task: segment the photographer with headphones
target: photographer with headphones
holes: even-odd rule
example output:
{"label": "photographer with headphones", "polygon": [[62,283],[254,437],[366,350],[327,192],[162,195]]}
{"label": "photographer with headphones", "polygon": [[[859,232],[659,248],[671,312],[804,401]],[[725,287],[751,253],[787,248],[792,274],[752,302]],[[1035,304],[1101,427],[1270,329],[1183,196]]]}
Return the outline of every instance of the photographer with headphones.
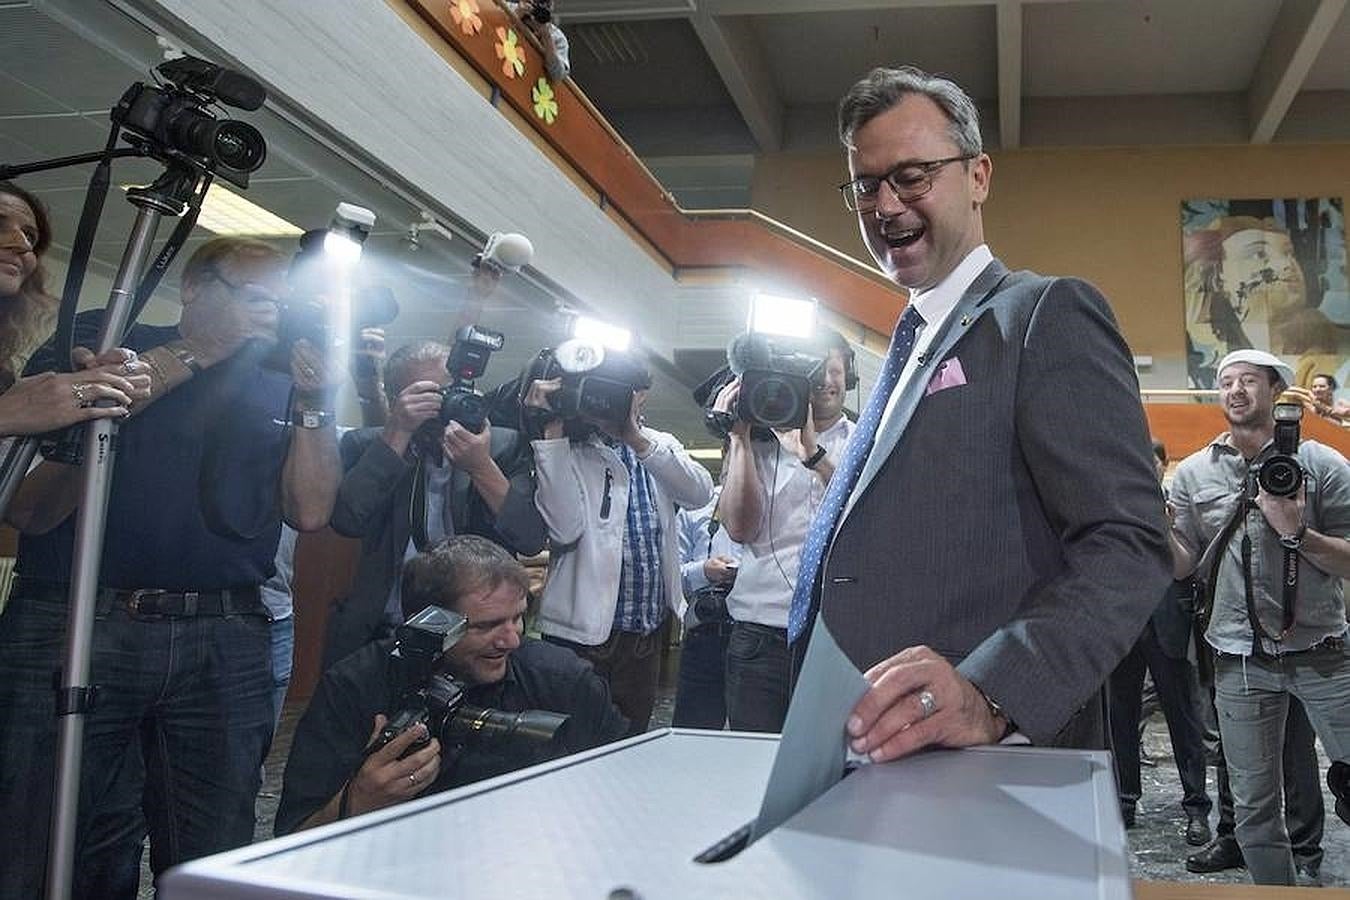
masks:
{"label": "photographer with headphones", "polygon": [[[811,391],[809,416],[801,429],[773,430],[773,440],[754,440],[750,423],[738,418],[730,428],[718,513],[730,538],[744,545],[740,570],[726,603],[734,622],[728,647],[726,681],[728,719],[732,730],[781,732],[790,696],[790,659],[785,631],[796,580],[800,553],[812,518],[854,427],[843,411],[845,392],[857,385],[853,352],[841,334],[822,328],[821,342],[828,347],[821,376]],[[712,408],[729,416],[736,409],[741,383],[737,378],[721,389]]]}

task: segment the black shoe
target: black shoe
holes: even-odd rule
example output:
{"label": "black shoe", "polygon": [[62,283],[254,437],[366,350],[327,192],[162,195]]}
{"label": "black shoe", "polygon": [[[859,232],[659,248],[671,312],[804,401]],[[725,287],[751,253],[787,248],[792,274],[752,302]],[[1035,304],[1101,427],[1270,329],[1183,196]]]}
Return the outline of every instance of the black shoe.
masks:
{"label": "black shoe", "polygon": [[1206,818],[1202,816],[1188,816],[1188,822],[1185,832],[1185,840],[1188,845],[1199,847],[1203,847],[1209,844],[1212,838],[1212,834]]}
{"label": "black shoe", "polygon": [[1322,887],[1323,885],[1320,875],[1320,866],[1312,863],[1305,863],[1295,862],[1296,876],[1296,885],[1307,887]]}
{"label": "black shoe", "polygon": [[1331,763],[1326,776],[1328,787],[1337,799],[1335,806],[1336,813],[1346,824],[1350,826],[1350,765],[1342,761]]}
{"label": "black shoe", "polygon": [[1236,868],[1245,868],[1245,863],[1240,848],[1235,838],[1226,836],[1215,840],[1203,849],[1187,857],[1185,863],[1186,870],[1193,873],[1211,873]]}

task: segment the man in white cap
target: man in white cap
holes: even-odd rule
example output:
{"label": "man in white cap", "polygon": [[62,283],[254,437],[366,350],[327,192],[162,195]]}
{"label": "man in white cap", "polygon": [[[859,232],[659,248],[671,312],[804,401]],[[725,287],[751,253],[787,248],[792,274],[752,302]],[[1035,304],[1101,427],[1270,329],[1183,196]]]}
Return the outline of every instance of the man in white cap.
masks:
{"label": "man in white cap", "polygon": [[[1180,463],[1171,488],[1174,517],[1171,542],[1177,578],[1195,573],[1210,585],[1204,636],[1213,653],[1215,697],[1237,815],[1236,837],[1255,882],[1293,885],[1297,876],[1280,807],[1282,740],[1291,697],[1300,700],[1332,760],[1350,759],[1350,649],[1346,647],[1347,624],[1340,579],[1350,574],[1350,466],[1338,452],[1314,441],[1276,440],[1275,400],[1294,378],[1290,368],[1270,353],[1248,349],[1228,353],[1218,368],[1219,399],[1230,430]],[[1301,477],[1277,478],[1294,472],[1285,453],[1295,458]]]}

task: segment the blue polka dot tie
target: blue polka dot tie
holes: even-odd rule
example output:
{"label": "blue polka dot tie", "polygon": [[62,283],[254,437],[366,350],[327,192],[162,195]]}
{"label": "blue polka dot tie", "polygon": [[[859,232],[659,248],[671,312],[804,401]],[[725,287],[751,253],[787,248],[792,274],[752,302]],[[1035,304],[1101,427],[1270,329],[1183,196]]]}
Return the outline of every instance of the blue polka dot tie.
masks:
{"label": "blue polka dot tie", "polygon": [[808,530],[802,553],[788,621],[788,641],[793,642],[804,632],[811,617],[811,600],[825,550],[829,545],[842,510],[855,485],[874,442],[880,420],[914,346],[918,328],[924,320],[911,305],[906,308],[898,323],[882,368],[865,408],[846,446],[843,459],[836,467],[823,500]]}

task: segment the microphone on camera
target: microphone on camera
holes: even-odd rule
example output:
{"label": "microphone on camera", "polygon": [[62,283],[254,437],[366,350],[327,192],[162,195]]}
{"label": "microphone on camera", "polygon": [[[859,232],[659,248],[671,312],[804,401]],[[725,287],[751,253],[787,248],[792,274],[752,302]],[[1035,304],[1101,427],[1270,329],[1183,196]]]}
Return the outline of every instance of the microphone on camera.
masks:
{"label": "microphone on camera", "polygon": [[738,335],[731,341],[727,351],[728,366],[733,374],[740,376],[750,369],[765,368],[769,366],[772,353],[768,339],[764,335],[752,332]]}

